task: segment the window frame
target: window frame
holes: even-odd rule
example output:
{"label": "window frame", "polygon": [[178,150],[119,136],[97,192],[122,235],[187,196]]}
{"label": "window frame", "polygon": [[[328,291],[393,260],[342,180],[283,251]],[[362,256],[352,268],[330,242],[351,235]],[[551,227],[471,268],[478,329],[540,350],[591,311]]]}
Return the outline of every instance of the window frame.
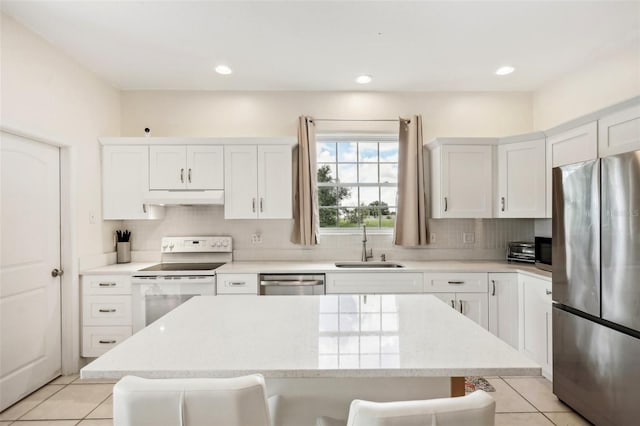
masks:
{"label": "window frame", "polygon": [[[380,150],[378,146],[378,158],[376,162],[359,162],[359,151],[355,162],[342,162],[338,161],[338,150],[336,144],[336,161],[332,163],[316,161],[316,182],[318,189],[325,187],[352,187],[395,188],[397,197],[398,182],[392,183],[384,183],[380,182],[380,164],[393,164],[398,165],[400,161],[390,162],[380,162]],[[399,146],[399,136],[397,132],[381,133],[339,132],[341,133],[322,133],[316,134],[316,143],[329,143],[334,142],[338,143],[342,142],[346,143],[353,142],[357,144],[361,142],[388,143],[395,143]],[[317,182],[317,171],[320,164],[334,164],[337,172],[338,164],[351,164],[356,166],[356,171],[358,178],[358,182],[350,182],[346,183],[342,182],[323,183]],[[376,164],[378,168],[378,181],[374,183],[370,182],[366,183],[359,182],[359,164]],[[332,234],[347,235],[361,234],[361,223],[356,227],[319,227],[319,231],[321,235],[330,235]],[[367,233],[371,234],[392,235],[396,227],[384,228],[378,227],[374,228],[368,228]],[[352,207],[342,207],[336,206],[337,212],[341,208],[360,208],[360,205]],[[397,205],[390,205],[389,208],[395,209],[397,215]],[[318,216],[322,207],[318,205]],[[381,196],[379,193],[379,200]]]}

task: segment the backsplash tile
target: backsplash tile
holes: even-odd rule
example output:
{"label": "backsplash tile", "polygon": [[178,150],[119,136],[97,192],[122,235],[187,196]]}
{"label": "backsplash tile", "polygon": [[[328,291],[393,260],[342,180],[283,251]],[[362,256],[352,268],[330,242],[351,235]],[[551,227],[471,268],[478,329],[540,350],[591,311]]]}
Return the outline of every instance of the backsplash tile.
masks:
{"label": "backsplash tile", "polygon": [[[361,251],[361,235],[337,234],[321,235],[320,245],[312,248],[302,247],[289,242],[293,220],[224,220],[224,206],[167,206],[165,218],[159,221],[124,221],[123,226],[132,232],[132,250],[140,252],[159,252],[161,238],[165,236],[206,235],[231,235],[234,240],[234,260],[318,260],[359,259]],[[392,235],[368,232],[368,247],[372,248],[376,259],[384,252],[389,259],[441,260],[445,259],[484,260],[504,259],[508,242],[517,240],[532,241],[534,236],[534,221],[530,219],[431,219],[429,223],[429,233],[436,233],[436,242],[424,248],[400,248],[392,245]],[[474,233],[474,243],[463,243],[463,233]],[[262,242],[256,245],[251,242],[251,234],[261,234]]]}

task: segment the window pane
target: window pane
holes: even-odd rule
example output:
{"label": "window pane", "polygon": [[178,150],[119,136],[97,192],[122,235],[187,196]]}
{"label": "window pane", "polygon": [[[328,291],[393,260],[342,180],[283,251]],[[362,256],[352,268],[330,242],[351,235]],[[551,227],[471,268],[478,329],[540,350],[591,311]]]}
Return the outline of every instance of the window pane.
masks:
{"label": "window pane", "polygon": [[357,166],[354,164],[338,164],[338,176],[339,182],[344,183],[358,183],[357,172]]}
{"label": "window pane", "polygon": [[319,183],[328,182],[335,182],[337,177],[336,168],[336,164],[323,164],[319,163],[318,168],[317,175]]}
{"label": "window pane", "polygon": [[376,163],[378,160],[378,143],[373,143],[368,142],[366,143],[359,143],[359,162],[371,162]]}
{"label": "window pane", "polygon": [[388,206],[395,206],[397,205],[396,200],[397,188],[395,187],[382,187],[381,190],[381,202],[387,205]]}
{"label": "window pane", "polygon": [[380,162],[398,162],[398,143],[380,143]]}
{"label": "window pane", "polygon": [[394,228],[395,224],[396,216],[396,208],[387,208],[381,207],[381,217],[380,215],[381,228]]}
{"label": "window pane", "polygon": [[318,201],[320,207],[338,207],[338,194],[341,194],[340,188],[334,187],[318,187]]}
{"label": "window pane", "polygon": [[397,183],[398,175],[398,164],[380,164],[380,183]]}
{"label": "window pane", "polygon": [[336,144],[329,142],[317,143],[317,162],[336,162]]}
{"label": "window pane", "polygon": [[339,211],[339,227],[350,228],[360,227],[360,219],[358,209],[354,208],[341,208]]}
{"label": "window pane", "polygon": [[376,203],[376,206],[379,199],[379,187],[360,187],[360,201],[361,205],[369,206],[372,203]]}
{"label": "window pane", "polygon": [[338,189],[339,205],[345,207],[356,207],[358,204],[358,187],[342,187]]}
{"label": "window pane", "polygon": [[367,225],[367,227],[372,228],[379,228],[380,226],[380,219],[378,211],[378,208],[374,207],[372,208],[367,208],[366,211],[366,215],[363,214],[363,223]]}
{"label": "window pane", "polygon": [[378,183],[378,164],[359,164],[359,182],[364,183]]}
{"label": "window pane", "polygon": [[322,206],[319,210],[319,219],[321,227],[338,227],[338,210],[334,208],[335,209],[327,208],[322,208]]}
{"label": "window pane", "polygon": [[352,142],[348,142],[342,143],[338,143],[338,161],[343,162],[357,162],[357,156],[356,143]]}

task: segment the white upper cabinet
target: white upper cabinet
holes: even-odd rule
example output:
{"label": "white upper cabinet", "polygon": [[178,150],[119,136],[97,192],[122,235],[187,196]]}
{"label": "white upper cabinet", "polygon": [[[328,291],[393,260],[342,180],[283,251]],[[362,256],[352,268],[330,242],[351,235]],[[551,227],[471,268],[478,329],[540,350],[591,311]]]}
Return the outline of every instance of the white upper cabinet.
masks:
{"label": "white upper cabinet", "polygon": [[235,146],[227,145],[225,149],[225,219],[287,219],[292,217],[292,158],[291,147],[287,145],[239,145]]}
{"label": "white upper cabinet", "polygon": [[599,148],[599,155],[603,157],[636,150],[640,150],[640,104],[612,114],[611,114],[600,119],[598,124],[599,132],[598,144]]}
{"label": "white upper cabinet", "polygon": [[196,145],[192,146],[169,145],[149,146],[150,183],[149,190],[208,190],[223,189],[224,164],[223,147],[219,146]]}
{"label": "white upper cabinet", "polygon": [[493,218],[493,167],[494,147],[490,145],[444,145],[436,146],[431,152],[432,176],[432,218]]}
{"label": "white upper cabinet", "polygon": [[102,151],[103,205],[103,219],[112,220],[160,219],[164,213],[164,208],[159,206],[149,206],[144,204],[144,199],[149,187],[149,148],[145,146],[112,146],[103,146]]}
{"label": "white upper cabinet", "polygon": [[554,167],[586,161],[598,158],[598,143],[597,122],[594,121],[567,131],[547,137],[547,159],[546,163],[547,175],[546,183],[547,189],[546,216],[551,218],[552,198],[552,170]]}
{"label": "white upper cabinet", "polygon": [[498,146],[498,179],[497,216],[501,218],[545,218],[546,208],[545,138],[535,140],[503,144]]}

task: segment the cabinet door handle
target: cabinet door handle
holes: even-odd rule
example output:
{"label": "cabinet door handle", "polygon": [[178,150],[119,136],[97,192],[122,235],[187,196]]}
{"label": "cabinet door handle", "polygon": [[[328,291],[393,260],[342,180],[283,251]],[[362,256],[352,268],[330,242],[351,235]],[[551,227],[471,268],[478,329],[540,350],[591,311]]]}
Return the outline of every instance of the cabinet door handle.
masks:
{"label": "cabinet door handle", "polygon": [[552,293],[552,291],[548,289],[545,289],[546,296],[547,295],[551,295]]}
{"label": "cabinet door handle", "polygon": [[449,301],[451,302],[451,305],[454,310],[455,308],[455,301],[453,300]]}
{"label": "cabinet door handle", "polygon": [[260,201],[259,204],[260,208],[260,212],[263,212],[263,199],[264,198],[260,197]]}
{"label": "cabinet door handle", "polygon": [[252,212],[256,213],[256,200],[254,197],[252,200]]}
{"label": "cabinet door handle", "polygon": [[108,309],[99,309],[99,312],[104,313],[115,313],[116,311],[116,309],[112,308]]}
{"label": "cabinet door handle", "polygon": [[101,287],[115,287],[116,285],[116,283],[114,282],[100,282],[98,285]]}
{"label": "cabinet door handle", "polygon": [[505,197],[501,197],[501,211],[504,212],[505,210]]}
{"label": "cabinet door handle", "polygon": [[465,281],[448,281],[448,284],[456,285],[460,285],[465,283]]}
{"label": "cabinet door handle", "polygon": [[229,282],[229,285],[232,286],[242,286],[246,285],[246,282]]}
{"label": "cabinet door handle", "polygon": [[115,344],[116,342],[116,340],[99,340],[99,343],[102,344]]}
{"label": "cabinet door handle", "polygon": [[184,183],[184,168],[181,168],[180,171],[180,177],[181,183]]}
{"label": "cabinet door handle", "polygon": [[188,182],[191,183],[192,179],[191,180],[192,170],[190,167],[188,170]]}
{"label": "cabinet door handle", "polygon": [[463,309],[463,302],[461,299],[459,302],[459,310],[461,314],[464,314]]}
{"label": "cabinet door handle", "polygon": [[495,280],[491,280],[492,284],[492,296],[495,296],[496,294],[496,287]]}
{"label": "cabinet door handle", "polygon": [[444,197],[444,211],[446,212],[448,209],[448,201],[447,197]]}

